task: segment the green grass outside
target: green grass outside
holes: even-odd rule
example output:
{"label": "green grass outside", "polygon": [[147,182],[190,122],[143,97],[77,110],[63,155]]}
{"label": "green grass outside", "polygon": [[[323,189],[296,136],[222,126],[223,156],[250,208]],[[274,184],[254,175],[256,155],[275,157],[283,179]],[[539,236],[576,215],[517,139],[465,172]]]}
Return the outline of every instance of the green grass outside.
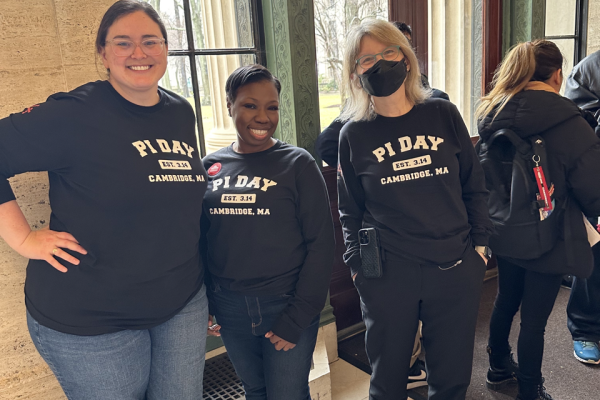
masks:
{"label": "green grass outside", "polygon": [[323,93],[319,95],[320,121],[321,127],[321,131],[327,127],[340,113],[340,107],[341,101],[339,92],[335,92],[333,93]]}

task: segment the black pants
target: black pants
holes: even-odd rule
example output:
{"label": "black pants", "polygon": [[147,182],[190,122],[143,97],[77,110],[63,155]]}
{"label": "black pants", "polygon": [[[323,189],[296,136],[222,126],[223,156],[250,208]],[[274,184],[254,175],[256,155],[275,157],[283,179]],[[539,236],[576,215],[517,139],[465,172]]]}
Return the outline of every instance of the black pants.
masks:
{"label": "black pants", "polygon": [[466,252],[461,263],[445,270],[435,266],[428,266],[405,260],[388,260],[384,265],[383,277],[379,279],[367,279],[359,272],[355,282],[361,298],[361,306],[366,327],[366,347],[372,370],[370,390],[370,400],[407,400],[406,377],[408,373],[418,322],[422,320],[423,345],[426,353],[426,366],[428,374],[429,400],[464,400],[471,376],[475,329],[485,268],[485,264],[478,253],[470,247]]}
{"label": "black pants", "polygon": [[568,322],[568,327],[574,340],[583,341],[600,341],[600,244],[593,247],[594,259],[594,269],[591,276],[585,279],[574,278],[572,287],[571,294],[567,308]]}
{"label": "black pants", "polygon": [[521,308],[521,327],[519,335],[517,352],[520,372],[519,381],[525,383],[538,384],[542,379],[541,369],[543,354],[545,328],[561,285],[562,275],[554,275],[539,273],[527,270],[499,257],[498,262],[498,291],[490,323],[490,330],[489,345],[494,353],[506,353],[510,351],[508,339],[513,319],[520,306]]}

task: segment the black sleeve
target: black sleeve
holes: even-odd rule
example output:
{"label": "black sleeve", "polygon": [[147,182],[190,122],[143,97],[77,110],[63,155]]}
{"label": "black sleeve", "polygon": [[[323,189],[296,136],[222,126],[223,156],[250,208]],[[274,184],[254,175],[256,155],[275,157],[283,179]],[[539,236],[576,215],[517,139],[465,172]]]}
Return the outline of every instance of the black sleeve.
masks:
{"label": "black sleeve", "polygon": [[460,171],[460,178],[462,186],[462,198],[465,205],[471,230],[470,235],[474,245],[483,246],[487,246],[489,237],[493,231],[493,226],[489,218],[489,212],[487,203],[489,194],[485,185],[485,175],[477,156],[472,143],[467,129],[457,109],[453,106],[454,114],[453,116],[455,129],[461,146],[461,150],[458,156]]}
{"label": "black sleeve", "polygon": [[358,232],[362,227],[362,222],[365,209],[365,192],[359,179],[356,175],[351,160],[351,151],[347,135],[342,134],[340,141],[340,150],[337,181],[338,185],[338,197],[339,211],[346,248],[343,258],[345,263],[350,267],[351,273],[353,275],[358,272],[361,265],[360,252],[360,246],[358,236]]}
{"label": "black sleeve", "polygon": [[592,87],[588,76],[593,72],[586,69],[584,65],[577,69],[567,79],[565,87],[565,96],[573,101],[576,105],[582,109],[595,113],[600,109],[600,93],[596,92]]}
{"label": "black sleeve", "polygon": [[307,254],[301,269],[296,286],[295,294],[271,329],[275,334],[292,343],[297,343],[303,330],[309,326],[313,320],[323,309],[327,296],[333,263],[335,244],[333,225],[327,190],[323,177],[315,161],[311,161],[298,176],[296,181],[298,197],[296,207],[296,213],[307,250]]}
{"label": "black sleeve", "polygon": [[336,119],[325,129],[324,129],[318,137],[315,143],[315,150],[321,159],[326,162],[329,166],[336,167],[338,160],[338,146],[340,131],[345,124]]}
{"label": "black sleeve", "polygon": [[431,97],[434,98],[439,98],[450,101],[449,95],[446,93],[438,89],[432,88],[432,93]]}
{"label": "black sleeve", "polygon": [[600,143],[596,139],[596,143],[576,159],[574,165],[571,166],[567,172],[567,179],[571,192],[581,207],[586,216],[593,217],[600,216]]}
{"label": "black sleeve", "polygon": [[68,137],[68,128],[66,124],[70,116],[65,104],[60,104],[56,101],[50,100],[44,103],[30,107],[21,113],[13,114],[6,118],[0,120],[0,204],[16,199],[7,179],[21,173],[39,171],[57,171],[68,166],[68,156],[70,149]]}

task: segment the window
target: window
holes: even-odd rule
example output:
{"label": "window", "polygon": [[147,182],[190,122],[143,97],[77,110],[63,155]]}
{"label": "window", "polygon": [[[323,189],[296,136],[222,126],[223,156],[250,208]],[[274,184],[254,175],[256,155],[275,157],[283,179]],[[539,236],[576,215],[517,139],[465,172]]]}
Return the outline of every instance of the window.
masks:
{"label": "window", "polygon": [[474,114],[482,93],[483,53],[483,42],[484,38],[483,29],[484,13],[482,0],[475,0],[466,2],[462,0],[428,0],[427,9],[427,37],[428,47],[427,52],[428,76],[431,87],[444,91],[449,95],[450,101],[456,105],[472,137],[477,135],[477,126]]}
{"label": "window", "polygon": [[254,63],[265,64],[263,35],[261,28],[262,13],[260,0],[146,0],[159,12],[167,29],[169,47],[167,71],[159,84],[163,87],[179,94],[188,100],[196,112],[198,145],[201,156],[230,144],[235,139],[235,130],[227,113],[224,90],[225,82],[230,73],[240,66]]}
{"label": "window", "polygon": [[[587,26],[588,0],[546,0],[545,25],[545,38],[554,42],[560,49],[565,59],[565,63],[562,75],[566,78],[577,63],[584,58],[587,52],[587,46],[586,42],[587,32]],[[564,85],[560,92],[564,94]]]}
{"label": "window", "polygon": [[341,112],[342,99],[344,95],[342,91],[342,75],[343,53],[346,35],[354,24],[359,21],[370,17],[388,20],[388,0],[314,0],[315,31],[317,52],[317,66],[319,93],[320,117],[321,130],[325,129]]}
{"label": "window", "polygon": [[588,55],[600,50],[600,0],[588,0],[587,23],[587,29],[586,33],[587,41],[587,53]]}

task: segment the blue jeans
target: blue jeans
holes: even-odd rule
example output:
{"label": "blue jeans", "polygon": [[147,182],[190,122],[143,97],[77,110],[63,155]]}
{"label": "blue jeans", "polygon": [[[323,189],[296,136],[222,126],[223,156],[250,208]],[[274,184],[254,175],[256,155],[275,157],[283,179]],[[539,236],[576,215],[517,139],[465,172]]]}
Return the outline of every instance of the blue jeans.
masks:
{"label": "blue jeans", "polygon": [[226,291],[217,287],[208,294],[218,322],[221,326],[221,336],[233,365],[244,386],[247,400],[310,400],[310,392],[308,382],[313,352],[315,347],[320,317],[316,316],[311,325],[302,332],[300,339],[294,348],[288,351],[277,351],[274,346],[264,335],[271,330],[272,326],[285,308],[292,295],[280,295],[253,297],[244,296],[234,292]]}
{"label": "blue jeans", "polygon": [[27,313],[27,320],[31,338],[38,351],[52,370],[69,400],[198,400],[202,398],[202,381],[204,368],[208,309],[205,286],[198,293],[179,313],[163,324],[147,330],[125,330],[114,333],[94,336],[81,336],[62,333],[41,325]]}

